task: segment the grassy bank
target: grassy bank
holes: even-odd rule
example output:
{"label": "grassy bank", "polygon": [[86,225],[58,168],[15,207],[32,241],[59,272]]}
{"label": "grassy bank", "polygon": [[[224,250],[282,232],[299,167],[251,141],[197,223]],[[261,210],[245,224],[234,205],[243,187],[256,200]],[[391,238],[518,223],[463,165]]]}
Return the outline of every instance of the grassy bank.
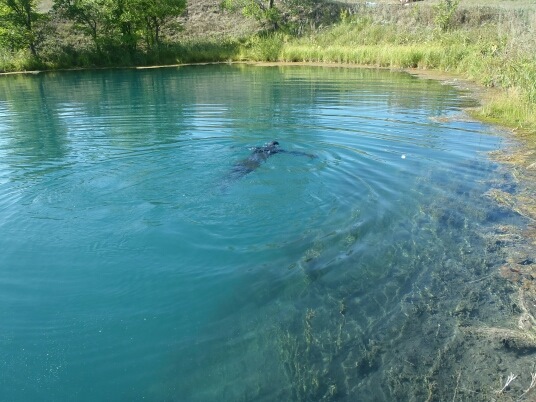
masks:
{"label": "grassy bank", "polygon": [[479,118],[536,133],[536,11],[505,10],[485,8],[457,9],[445,30],[441,28],[436,8],[427,6],[397,7],[388,5],[367,8],[357,8],[354,14],[348,14],[342,23],[306,37],[298,38],[288,38],[280,35],[252,39],[241,50],[241,59],[296,62],[348,63],[381,67],[429,69],[455,74],[474,81],[486,87],[500,89],[490,93],[481,109],[474,112]]}
{"label": "grassy bank", "polygon": [[[420,2],[405,6],[396,3],[379,1],[373,6],[362,1],[348,1],[348,6],[341,14],[341,22],[334,26],[324,28],[302,37],[293,37],[279,33],[268,35],[254,35],[245,39],[227,38],[170,40],[155,52],[147,53],[141,49],[134,53],[126,54],[118,49],[103,49],[98,53],[83,41],[74,40],[65,34],[62,39],[53,39],[44,43],[39,59],[31,58],[27,52],[9,53],[0,49],[0,71],[13,71],[83,67],[107,67],[206,62],[215,61],[267,61],[341,63],[393,68],[412,68],[432,70],[456,74],[490,88],[496,88],[474,114],[479,118],[536,134],[536,6],[521,5],[524,0],[511,1],[508,7],[480,7],[468,1],[450,10],[440,7],[440,1]],[[522,7],[510,7],[515,3]]]}

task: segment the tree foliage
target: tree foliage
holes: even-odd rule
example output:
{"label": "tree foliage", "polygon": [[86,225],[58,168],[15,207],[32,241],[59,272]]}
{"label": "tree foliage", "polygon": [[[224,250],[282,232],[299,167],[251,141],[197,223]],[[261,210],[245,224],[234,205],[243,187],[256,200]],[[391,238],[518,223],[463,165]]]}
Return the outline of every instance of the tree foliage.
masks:
{"label": "tree foliage", "polygon": [[[32,61],[46,65],[71,66],[75,65],[134,64],[142,62],[158,62],[165,55],[170,59],[170,46],[163,46],[165,27],[169,31],[172,22],[186,10],[187,0],[53,0],[52,10],[48,13],[40,13],[36,11],[36,5],[41,0],[0,0],[0,51],[14,54],[24,48],[28,48],[35,57],[39,51],[39,58],[32,57]],[[308,27],[315,28],[327,21],[322,20],[333,3],[320,0],[220,0],[225,8],[241,12],[258,20],[266,31],[280,31],[286,34],[300,34]],[[73,27],[78,34],[68,38],[64,34],[66,27]],[[50,33],[56,29],[60,35],[54,36]],[[54,24],[44,24],[50,18]],[[80,40],[82,34],[87,40]]]}
{"label": "tree foliage", "polygon": [[186,0],[139,0],[138,9],[142,24],[142,30],[144,33],[147,46],[151,47],[160,45],[161,39],[161,32],[162,26],[172,18],[180,16],[186,7]]}
{"label": "tree foliage", "polygon": [[171,19],[180,15],[186,7],[186,0],[55,0],[54,9],[65,18],[72,21],[77,29],[91,38],[97,50],[101,51],[102,46],[118,45],[133,52],[143,43],[148,50],[160,47],[162,36],[162,26]]}
{"label": "tree foliage", "polygon": [[54,10],[59,13],[62,17],[72,21],[80,32],[90,36],[98,50],[100,51],[101,40],[104,35],[104,31],[107,25],[107,16],[110,11],[110,0],[56,0],[54,4]]}
{"label": "tree foliage", "polygon": [[456,11],[459,5],[460,0],[441,0],[438,4],[434,6],[435,12],[436,12],[435,21],[437,29],[441,31],[441,32],[445,32],[451,29],[453,24],[453,18]]}
{"label": "tree foliage", "polygon": [[36,10],[36,0],[0,0],[0,43],[12,50],[18,50],[28,46],[33,56],[37,56],[36,44],[37,38],[35,28],[35,24],[40,17]]}
{"label": "tree foliage", "polygon": [[279,8],[275,6],[274,1],[276,0],[223,0],[221,4],[223,8],[234,12],[239,10],[245,16],[254,18],[268,30],[275,30],[279,28],[281,21],[281,16]]}
{"label": "tree foliage", "polygon": [[322,23],[324,18],[324,13],[329,10],[330,6],[326,1],[318,0],[223,0],[221,4],[223,8],[232,11],[240,11],[246,16],[255,18],[268,31],[281,30],[289,32],[294,34],[302,32],[306,26],[313,28]]}

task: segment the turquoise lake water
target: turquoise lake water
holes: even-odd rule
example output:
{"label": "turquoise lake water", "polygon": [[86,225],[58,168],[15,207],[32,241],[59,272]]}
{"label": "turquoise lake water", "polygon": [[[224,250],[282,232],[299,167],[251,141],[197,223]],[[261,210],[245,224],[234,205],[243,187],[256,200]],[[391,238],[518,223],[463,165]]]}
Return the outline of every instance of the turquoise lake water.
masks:
{"label": "turquoise lake water", "polygon": [[[449,389],[457,376],[442,379],[431,358],[453,338],[461,316],[451,312],[467,297],[476,305],[464,320],[489,318],[488,305],[498,305],[507,293],[499,286],[478,280],[469,292],[466,283],[491,275],[499,261],[481,234],[496,222],[515,223],[517,218],[496,207],[483,194],[503,177],[486,153],[499,148],[504,141],[490,127],[464,118],[461,109],[474,104],[468,95],[449,86],[405,74],[371,70],[306,67],[196,66],[160,69],[69,72],[0,77],[0,387],[3,401],[343,401],[426,400],[433,376],[438,392]],[[232,175],[256,148],[274,139],[289,153],[274,154],[246,175]],[[415,370],[405,381],[399,377],[406,370]]]}

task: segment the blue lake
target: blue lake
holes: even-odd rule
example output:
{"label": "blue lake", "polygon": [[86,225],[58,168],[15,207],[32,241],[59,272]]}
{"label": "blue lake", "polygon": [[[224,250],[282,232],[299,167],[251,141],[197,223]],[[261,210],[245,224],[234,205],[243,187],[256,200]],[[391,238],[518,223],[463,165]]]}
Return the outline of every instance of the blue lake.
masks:
{"label": "blue lake", "polygon": [[[0,399],[4,401],[349,401],[426,400],[434,383],[437,400],[451,400],[459,366],[469,370],[469,345],[458,333],[463,320],[493,320],[506,302],[508,291],[491,276],[502,259],[482,235],[495,224],[519,224],[519,218],[495,206],[482,194],[505,178],[486,153],[501,147],[504,140],[490,127],[467,119],[460,109],[474,105],[468,94],[437,82],[386,71],[313,67],[264,67],[216,65],[158,69],[69,72],[0,77]],[[255,148],[276,139],[284,152],[272,154],[238,176],[234,172],[251,162]],[[487,373],[501,364],[484,360],[480,381],[495,381]],[[438,350],[454,359],[437,362]],[[471,309],[459,310],[460,303],[470,303]]]}

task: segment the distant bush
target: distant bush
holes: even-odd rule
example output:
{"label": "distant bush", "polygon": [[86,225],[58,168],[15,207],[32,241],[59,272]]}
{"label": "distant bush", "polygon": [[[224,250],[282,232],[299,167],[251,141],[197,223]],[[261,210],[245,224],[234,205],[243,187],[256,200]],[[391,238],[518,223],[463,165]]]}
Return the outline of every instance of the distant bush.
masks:
{"label": "distant bush", "polygon": [[436,13],[435,20],[436,27],[441,31],[445,32],[452,28],[453,28],[453,18],[456,11],[458,7],[460,0],[441,0],[434,8]]}

